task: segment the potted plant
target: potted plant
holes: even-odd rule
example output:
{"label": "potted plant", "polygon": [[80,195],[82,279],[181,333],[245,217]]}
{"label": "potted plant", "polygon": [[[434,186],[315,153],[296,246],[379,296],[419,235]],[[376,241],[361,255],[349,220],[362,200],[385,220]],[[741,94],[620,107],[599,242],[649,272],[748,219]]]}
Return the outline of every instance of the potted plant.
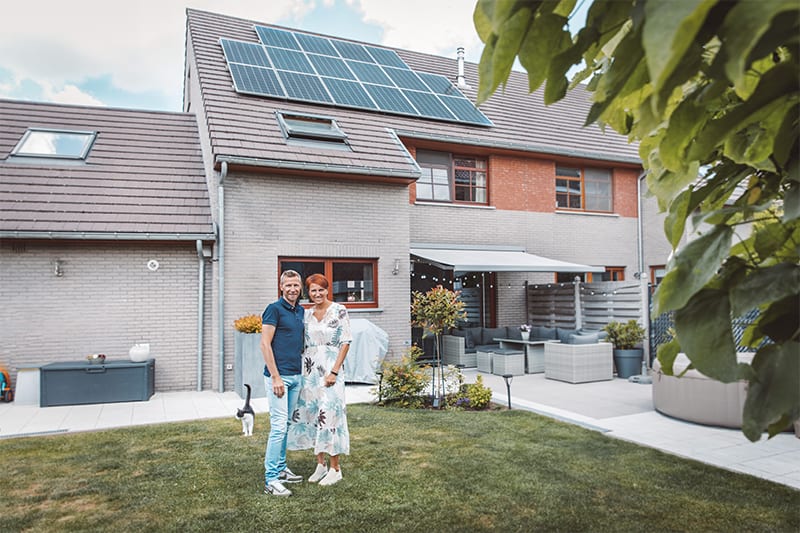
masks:
{"label": "potted plant", "polygon": [[262,325],[262,316],[254,314],[249,314],[236,319],[233,324],[235,329],[234,340],[234,390],[244,399],[246,392],[243,384],[247,383],[251,385],[251,398],[257,398],[266,397],[266,391],[262,376],[264,364],[263,356],[260,348]]}
{"label": "potted plant", "polygon": [[435,377],[432,389],[433,407],[439,407],[441,399],[444,395],[444,378],[442,373],[440,341],[440,335],[448,328],[454,327],[457,321],[466,319],[466,313],[464,309],[464,304],[459,297],[459,293],[444,288],[440,285],[424,293],[415,291],[412,296],[411,311],[411,325],[423,327],[423,336],[434,335],[435,368],[438,369],[438,381]]}
{"label": "potted plant", "polygon": [[637,346],[645,339],[645,330],[636,320],[632,319],[625,323],[614,321],[610,322],[603,328],[607,335],[607,341],[613,344],[614,348],[613,353],[614,362],[618,377],[625,378],[638,374],[640,370],[643,357],[643,349]]}
{"label": "potted plant", "polygon": [[519,328],[521,335],[522,340],[526,340],[525,341],[529,340],[531,329],[532,331],[532,326],[528,324],[522,324]]}

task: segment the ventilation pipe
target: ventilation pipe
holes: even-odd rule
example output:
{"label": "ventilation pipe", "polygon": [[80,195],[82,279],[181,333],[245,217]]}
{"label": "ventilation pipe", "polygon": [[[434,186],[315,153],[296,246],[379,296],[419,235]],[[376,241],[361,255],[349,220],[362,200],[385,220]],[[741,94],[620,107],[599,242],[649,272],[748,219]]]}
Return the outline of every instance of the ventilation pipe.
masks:
{"label": "ventilation pipe", "polygon": [[465,80],[464,67],[464,61],[465,49],[462,47],[457,47],[457,65],[458,69],[457,82],[457,86],[460,88],[469,88]]}

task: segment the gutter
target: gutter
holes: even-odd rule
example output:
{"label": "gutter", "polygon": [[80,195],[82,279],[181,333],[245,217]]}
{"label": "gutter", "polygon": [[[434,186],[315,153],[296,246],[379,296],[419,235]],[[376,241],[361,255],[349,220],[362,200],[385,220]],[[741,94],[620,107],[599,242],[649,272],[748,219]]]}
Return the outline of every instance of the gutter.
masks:
{"label": "gutter", "polygon": [[217,162],[231,165],[309,171],[317,172],[375,176],[410,179],[417,179],[422,175],[418,170],[408,171],[374,167],[367,167],[351,165],[334,165],[270,159],[218,156]]}
{"label": "gutter", "polygon": [[182,241],[195,240],[212,241],[216,239],[214,233],[143,233],[119,232],[68,232],[64,231],[60,232],[46,231],[0,231],[0,238],[33,239],[60,239],[83,240],[138,240],[167,241]]}
{"label": "gutter", "polygon": [[613,162],[631,163],[641,166],[643,162],[638,157],[622,156],[611,157],[605,154],[567,149],[555,149],[551,147],[546,147],[519,143],[487,140],[478,140],[471,138],[426,133],[408,130],[394,129],[398,136],[412,139],[490,148],[503,149],[534,153]]}
{"label": "gutter", "polygon": [[220,179],[218,185],[218,208],[217,241],[218,279],[218,328],[219,350],[219,392],[224,392],[224,374],[225,370],[224,343],[224,328],[225,324],[224,315],[224,208],[224,181],[228,172],[228,161],[222,161]]}

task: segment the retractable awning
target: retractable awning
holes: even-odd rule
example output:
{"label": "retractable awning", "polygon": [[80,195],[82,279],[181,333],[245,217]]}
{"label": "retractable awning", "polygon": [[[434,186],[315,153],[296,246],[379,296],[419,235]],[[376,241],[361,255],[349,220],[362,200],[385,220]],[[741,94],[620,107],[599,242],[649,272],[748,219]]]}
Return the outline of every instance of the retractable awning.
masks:
{"label": "retractable awning", "polygon": [[410,253],[443,269],[465,272],[471,271],[476,272],[492,271],[497,272],[572,272],[576,273],[593,272],[605,272],[604,267],[598,267],[557,260],[527,253],[522,248],[492,246],[476,247],[465,245],[442,245],[412,244]]}

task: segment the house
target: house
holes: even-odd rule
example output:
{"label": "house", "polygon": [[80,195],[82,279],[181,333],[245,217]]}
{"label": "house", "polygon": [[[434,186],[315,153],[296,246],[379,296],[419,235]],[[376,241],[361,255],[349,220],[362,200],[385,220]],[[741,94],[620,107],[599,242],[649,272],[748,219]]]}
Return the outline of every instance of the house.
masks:
{"label": "house", "polygon": [[[281,28],[268,24],[191,9],[187,10],[184,113],[168,115],[177,121],[193,117],[200,152],[192,163],[192,186],[204,178],[205,232],[163,243],[163,247],[186,244],[187,278],[197,279],[203,264],[202,350],[194,341],[201,378],[191,382],[192,369],[165,356],[160,368],[175,366],[188,376],[184,385],[162,380],[156,389],[167,390],[195,387],[230,389],[233,383],[233,320],[257,312],[278,296],[278,274],[289,267],[307,275],[321,271],[333,281],[333,298],[346,304],[353,318],[366,318],[390,334],[390,357],[399,357],[412,341],[409,314],[410,292],[441,284],[459,289],[470,302],[470,320],[489,325],[525,322],[525,283],[572,281],[575,276],[625,280],[664,266],[669,251],[653,201],[640,208],[641,164],[637,150],[621,136],[582,124],[591,101],[579,88],[556,105],[544,107],[540,93],[528,94],[527,75],[513,71],[507,85],[478,109],[474,105],[478,80],[477,65],[462,61],[459,53],[447,58]],[[0,177],[4,177],[10,151],[24,132],[23,126],[11,134],[2,131],[5,153],[0,153]],[[3,262],[25,236],[3,232]],[[191,309],[189,305],[171,305],[150,315],[162,319]],[[102,252],[109,254],[123,241],[108,239]],[[198,264],[193,241],[209,255]],[[152,242],[149,238],[125,244],[135,248]],[[135,314],[128,326],[135,331],[142,313]],[[59,350],[50,346],[48,358],[59,357]],[[25,283],[20,272],[14,283]]]}

